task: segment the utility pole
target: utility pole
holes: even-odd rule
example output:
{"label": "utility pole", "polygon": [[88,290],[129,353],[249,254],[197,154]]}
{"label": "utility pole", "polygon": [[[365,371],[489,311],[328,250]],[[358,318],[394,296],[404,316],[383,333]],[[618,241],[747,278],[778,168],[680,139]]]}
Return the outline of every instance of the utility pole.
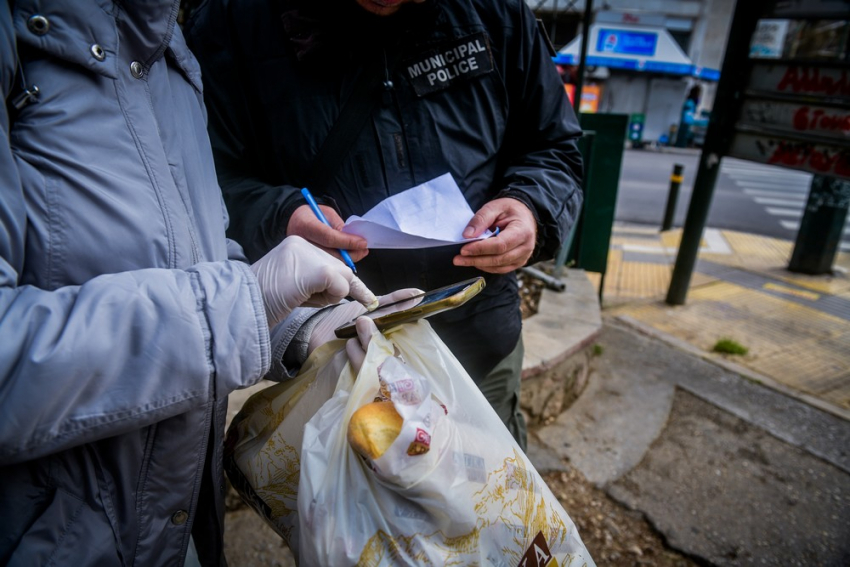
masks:
{"label": "utility pole", "polygon": [[722,156],[726,154],[731,142],[749,67],[749,45],[762,8],[761,3],[747,0],[737,0],[723,63],[714,106],[710,119],[679,247],[666,302],[671,305],[684,305],[696,260],[702,235],[705,228]]}
{"label": "utility pole", "polygon": [[582,30],[578,68],[577,71],[573,105],[576,116],[578,117],[580,109],[586,64],[587,51],[593,7],[593,0],[585,0],[585,8],[582,20]]}

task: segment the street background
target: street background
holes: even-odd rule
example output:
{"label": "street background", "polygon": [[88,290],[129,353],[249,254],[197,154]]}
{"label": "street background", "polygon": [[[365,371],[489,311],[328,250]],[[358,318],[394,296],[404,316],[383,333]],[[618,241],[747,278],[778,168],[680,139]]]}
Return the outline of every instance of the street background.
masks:
{"label": "street background", "polygon": [[[796,238],[813,175],[804,172],[727,157],[722,160],[707,226],[718,229],[729,229],[791,241]],[[670,186],[669,180],[675,164],[684,166],[684,178],[678,195],[674,227],[683,225],[697,169],[700,148],[684,148],[666,147],[655,150],[625,149],[623,157],[623,166],[619,184],[615,219],[620,222],[661,227]],[[850,224],[845,223],[844,233],[840,249],[850,253]]]}
{"label": "street background", "polygon": [[[780,565],[850,566],[850,228],[845,220],[832,269],[810,276],[787,270],[813,179],[809,171],[838,176],[846,165],[848,100],[846,95],[850,17],[847,1],[737,3],[733,0],[610,0],[594,5],[588,0],[526,0],[556,47],[555,62],[570,96],[582,91],[577,106],[596,132],[596,180],[587,193],[598,197],[585,241],[604,242],[594,253],[608,251],[603,274],[575,270],[565,280],[568,290],[589,288],[580,313],[567,314],[546,339],[550,346],[585,324],[588,310],[598,308],[598,327],[586,337],[587,377],[573,404],[532,427],[528,454],[577,525],[583,540],[599,566]],[[684,305],[674,307],[665,303],[689,205],[710,115],[717,124],[738,121],[734,147],[709,151],[748,157],[748,161],[723,156]],[[232,499],[225,530],[228,562],[238,566],[294,564],[283,543],[253,512]],[[761,8],[773,10],[753,34],[732,34],[732,14],[742,6],[745,19]],[[674,165],[684,166],[672,228],[660,231]],[[625,150],[611,135],[605,117],[627,119]],[[741,79],[734,96],[717,90],[722,68]],[[829,123],[792,119],[812,115],[809,104],[819,104]],[[714,104],[746,100],[746,112]],[[796,162],[797,170],[763,164],[775,160]],[[579,74],[583,34],[587,35],[584,75]],[[729,45],[741,57],[723,59]],[[717,351],[720,341],[735,348]],[[841,209],[838,198],[826,208]],[[809,254],[821,251],[809,241]],[[526,344],[526,354],[540,345]]]}
{"label": "street background", "polygon": [[[850,254],[839,253],[833,274],[806,277],[786,271],[794,237],[775,238],[784,217],[756,214],[769,206],[734,182],[735,167],[722,166],[727,185],[717,190],[704,240],[685,306],[671,307],[664,302],[681,230],[659,231],[672,164],[686,162],[680,208],[687,207],[690,172],[697,150],[626,150],[601,307],[601,326],[592,343],[589,381],[577,400],[562,413],[531,429],[529,456],[578,527],[582,538],[599,566],[784,565],[844,566],[850,564],[850,276]],[[231,565],[241,566],[294,565],[291,555],[280,538],[232,494],[226,525],[226,554]],[[596,304],[600,275],[578,271],[566,277],[567,288],[580,288],[580,277],[590,281],[587,303]],[[757,166],[762,184],[776,187],[794,176],[779,167]],[[743,209],[753,221],[745,232],[714,211]],[[713,353],[716,340],[728,336],[749,350],[744,355]],[[573,326],[569,316],[562,322],[564,331]]]}

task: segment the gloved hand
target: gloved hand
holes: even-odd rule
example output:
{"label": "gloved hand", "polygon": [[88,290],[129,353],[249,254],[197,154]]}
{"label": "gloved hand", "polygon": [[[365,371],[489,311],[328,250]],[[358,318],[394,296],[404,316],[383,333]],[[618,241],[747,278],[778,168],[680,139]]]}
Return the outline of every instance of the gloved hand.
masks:
{"label": "gloved hand", "polygon": [[346,343],[346,352],[355,374],[359,374],[360,370],[365,359],[369,344],[373,335],[379,332],[373,320],[368,317],[361,317],[357,319],[355,326],[357,333],[357,338],[349,339]]}
{"label": "gloved hand", "polygon": [[250,266],[258,279],[264,302],[269,328],[273,327],[288,316],[294,308],[301,306],[318,307],[338,302],[349,295],[362,304],[373,309],[377,304],[377,298],[344,263],[297,236],[289,236],[259,260]]}
{"label": "gloved hand", "polygon": [[[336,328],[352,320],[367,311],[360,303],[348,302],[322,311],[315,316],[319,319],[310,336],[308,344],[308,355],[321,345],[336,338],[334,332]],[[406,299],[424,293],[420,290],[415,288],[404,288],[383,296],[378,297],[379,305],[385,305]]]}

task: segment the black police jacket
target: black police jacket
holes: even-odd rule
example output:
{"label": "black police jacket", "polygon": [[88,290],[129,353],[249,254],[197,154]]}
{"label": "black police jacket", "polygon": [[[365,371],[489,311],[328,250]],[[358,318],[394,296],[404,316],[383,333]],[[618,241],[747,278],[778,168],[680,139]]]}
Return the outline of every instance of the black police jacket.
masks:
{"label": "black police jacket", "polygon": [[[188,42],[201,63],[212,140],[219,179],[231,218],[228,236],[240,242],[251,260],[259,257],[283,239],[291,213],[304,202],[299,188],[311,185],[311,169],[317,154],[367,62],[381,59],[387,88],[379,90],[371,115],[329,183],[323,188],[310,187],[319,200],[336,205],[343,219],[353,214],[361,215],[385,198],[450,171],[474,212],[493,198],[511,196],[529,205],[539,224],[535,261],[552,257],[568,234],[581,202],[581,159],[576,142],[581,132],[551,58],[549,45],[523,0],[435,0],[403,6],[395,16],[372,17],[353,0],[303,1],[211,0],[196,13],[187,29]],[[479,297],[462,308],[431,318],[432,324],[477,381],[515,347],[522,327],[515,274],[495,276],[451,265],[459,246],[417,250],[374,250],[358,264],[358,274],[378,294],[409,286],[430,289],[479,275],[487,276],[487,286]]]}

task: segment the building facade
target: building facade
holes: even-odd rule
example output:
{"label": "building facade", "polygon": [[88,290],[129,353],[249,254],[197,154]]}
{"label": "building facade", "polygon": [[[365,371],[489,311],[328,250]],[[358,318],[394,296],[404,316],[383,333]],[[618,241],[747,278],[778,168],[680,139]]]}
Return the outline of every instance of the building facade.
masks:
{"label": "building facade", "polygon": [[[693,101],[691,111],[697,122],[711,110],[734,8],[734,0],[606,0],[592,3],[591,25],[587,48],[582,112],[626,113],[640,123],[639,139],[644,143],[675,144],[687,101]],[[541,20],[559,52],[554,61],[574,73],[579,60],[585,0],[527,0],[528,4]]]}

